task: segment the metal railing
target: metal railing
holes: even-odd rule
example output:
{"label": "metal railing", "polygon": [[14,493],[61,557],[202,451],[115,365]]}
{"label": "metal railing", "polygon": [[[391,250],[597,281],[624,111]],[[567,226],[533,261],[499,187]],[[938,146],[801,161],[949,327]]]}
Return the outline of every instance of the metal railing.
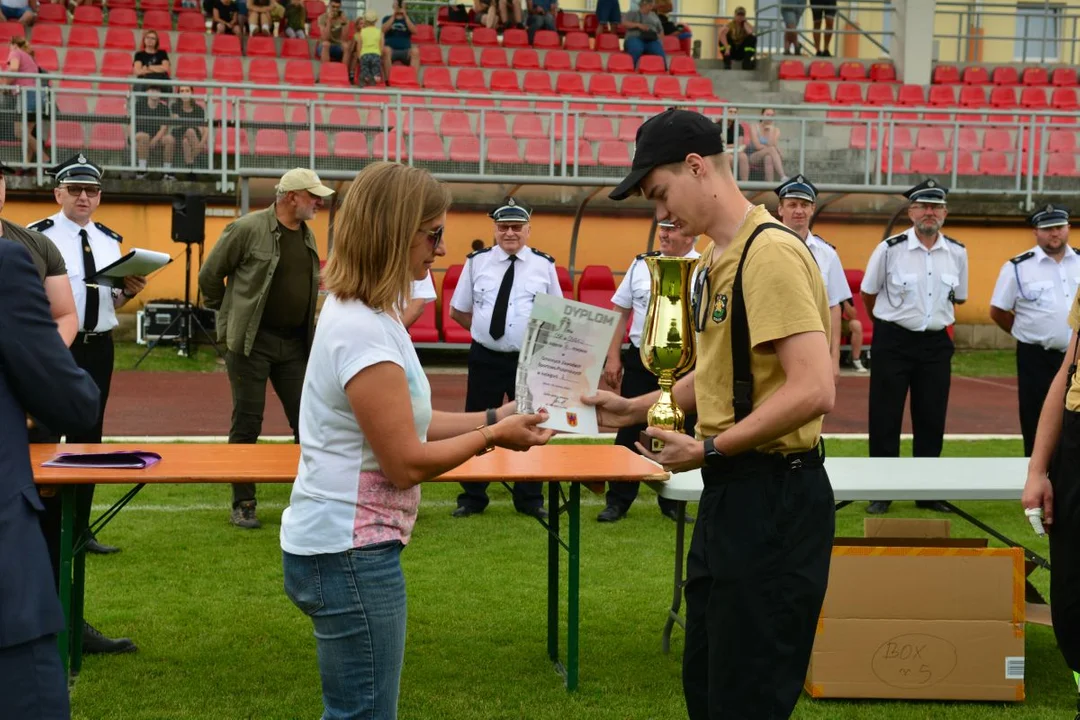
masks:
{"label": "metal railing", "polygon": [[[129,92],[105,92],[76,87],[42,87],[40,75],[32,77],[37,87],[21,86],[15,109],[0,110],[0,124],[11,120],[16,140],[0,145],[0,159],[34,174],[41,183],[51,163],[40,160],[46,152],[55,160],[84,151],[113,175],[193,175],[227,189],[238,177],[275,177],[288,168],[305,164],[329,179],[347,180],[372,159],[390,159],[425,167],[446,181],[590,186],[615,184],[628,170],[635,131],[643,119],[673,104],[700,110],[731,130],[740,185],[749,190],[771,190],[783,175],[805,173],[822,189],[840,192],[893,192],[924,172],[904,172],[911,159],[895,154],[920,141],[912,127],[941,129],[944,150],[931,150],[942,166],[936,174],[956,192],[989,195],[1080,194],[1080,183],[1069,176],[1076,159],[1055,131],[1076,135],[1080,114],[1046,111],[919,107],[773,105],[780,136],[775,145],[780,167],[770,178],[764,163],[769,152],[753,124],[765,105],[754,103],[687,102],[510,94],[447,93],[319,87],[304,88],[161,81],[164,86],[191,85],[204,110],[207,147],[189,167],[183,164],[182,139],[188,129],[200,130],[198,122],[146,117],[147,94],[142,86]],[[137,156],[140,130],[154,135],[164,124],[175,139],[171,165],[167,165],[163,146],[151,151],[143,168]],[[992,158],[1007,161],[1008,172],[981,170],[987,133],[996,138]],[[26,111],[25,93],[36,91],[42,95],[32,114]],[[280,93],[275,97],[251,96],[254,90]],[[100,78],[64,78],[91,82]]]}

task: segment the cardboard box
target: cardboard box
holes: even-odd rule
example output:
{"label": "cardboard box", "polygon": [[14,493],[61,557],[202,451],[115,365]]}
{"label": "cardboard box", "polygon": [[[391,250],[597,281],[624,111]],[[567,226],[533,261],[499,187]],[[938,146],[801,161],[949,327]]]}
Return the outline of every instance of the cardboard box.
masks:
{"label": "cardboard box", "polygon": [[955,540],[940,536],[949,530],[947,521],[873,521],[864,528],[872,538],[837,538],[834,544],[829,583],[805,687],[814,698],[856,698],[1020,701],[1024,699],[1024,560],[1020,548],[988,548],[984,539]]}

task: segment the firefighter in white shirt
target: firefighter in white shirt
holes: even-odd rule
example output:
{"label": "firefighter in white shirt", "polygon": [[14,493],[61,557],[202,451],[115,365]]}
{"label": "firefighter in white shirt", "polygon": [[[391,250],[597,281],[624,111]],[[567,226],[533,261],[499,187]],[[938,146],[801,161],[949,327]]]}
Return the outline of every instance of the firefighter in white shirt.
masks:
{"label": "firefighter in white shirt", "polygon": [[[604,367],[604,379],[610,387],[619,389],[622,396],[629,398],[649,393],[659,389],[657,377],[643,366],[640,355],[640,344],[651,293],[651,277],[644,258],[661,255],[696,259],[700,255],[694,248],[696,237],[683,235],[673,224],[664,222],[658,224],[659,250],[638,255],[630,265],[612,299],[613,309],[621,314]],[[639,490],[639,483],[609,483],[606,498],[606,507],[597,517],[598,522],[614,522],[623,518],[636,498]],[[615,443],[636,451],[635,442],[646,425],[638,425],[618,429]],[[657,496],[661,514],[673,520],[677,519],[676,502]],[[688,413],[685,422],[685,431],[692,436],[696,425],[696,414]],[[630,344],[626,351],[621,349],[628,321],[630,325],[629,338]],[[693,522],[693,518],[687,515],[686,522]]]}
{"label": "firefighter in white shirt", "polygon": [[1068,243],[1070,213],[1067,208],[1050,204],[1036,210],[1028,219],[1034,230],[1037,246],[1003,263],[991,300],[990,317],[995,323],[1017,340],[1016,355],[1020,422],[1026,457],[1031,455],[1040,412],[1051,383],[1063,362],[1070,335],[1067,317],[1080,281],[1080,255]]}
{"label": "firefighter in white shirt", "polygon": [[[968,289],[968,264],[965,246],[940,232],[947,216],[946,189],[931,178],[904,193],[910,202],[908,213],[913,226],[903,233],[887,239],[874,248],[860,289],[866,306],[874,319],[873,365],[871,369],[869,400],[869,449],[871,457],[898,457],[904,404],[910,388],[914,457],[940,457],[944,434],[954,345],[946,329],[955,322],[954,305],[966,302]],[[890,501],[876,501],[869,504],[868,513],[886,513]],[[945,512],[949,508],[938,501],[919,501],[915,505]]]}
{"label": "firefighter in white shirt", "polygon": [[[510,198],[489,214],[494,222],[494,245],[469,253],[451,301],[451,318],[471,332],[472,342],[469,350],[466,412],[498,408],[504,401],[504,396],[512,400],[515,396],[518,357],[536,294],[547,294],[562,297],[553,257],[528,246],[531,227],[531,212]],[[548,517],[543,505],[542,485],[538,483],[515,483],[513,495],[514,505],[518,512],[542,519]],[[487,483],[463,483],[454,517],[464,517],[482,512],[488,504]]]}
{"label": "firefighter in white shirt", "polygon": [[839,375],[840,340],[841,336],[841,304],[851,300],[852,296],[841,261],[835,247],[810,231],[810,224],[814,214],[816,203],[817,189],[806,177],[800,174],[782,183],[775,191],[779,199],[778,214],[782,222],[802,237],[820,269],[825,283],[831,320],[830,350],[833,361],[834,374]]}

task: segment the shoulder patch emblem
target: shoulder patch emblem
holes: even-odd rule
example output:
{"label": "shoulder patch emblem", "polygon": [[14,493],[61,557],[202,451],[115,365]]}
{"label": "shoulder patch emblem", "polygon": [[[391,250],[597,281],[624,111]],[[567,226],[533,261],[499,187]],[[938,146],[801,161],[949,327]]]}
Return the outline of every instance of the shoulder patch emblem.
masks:
{"label": "shoulder patch emblem", "polygon": [[727,318],[728,312],[728,299],[727,295],[717,291],[715,298],[712,315],[712,319],[714,323],[718,324],[722,322]]}
{"label": "shoulder patch emblem", "polygon": [[1034,251],[1029,251],[1014,257],[1009,261],[1015,265],[1025,261],[1035,256]]}
{"label": "shoulder patch emblem", "polygon": [[490,251],[493,246],[489,246],[479,249],[475,250],[467,254],[466,257],[468,259],[474,258],[473,257]]}
{"label": "shoulder patch emblem", "polygon": [[662,253],[658,250],[653,250],[655,251],[644,252],[637,255],[635,257],[636,260],[640,260],[644,259],[648,257],[653,257],[660,256]]}
{"label": "shoulder patch emblem", "polygon": [[556,262],[554,257],[544,252],[538,250],[534,248],[529,248],[533,253],[547,260],[553,264]]}
{"label": "shoulder patch emblem", "polygon": [[959,242],[959,241],[948,236],[944,236],[947,241],[952,243],[962,248],[964,248],[965,247],[963,243]]}
{"label": "shoulder patch emblem", "polygon": [[907,239],[905,234],[901,234],[889,238],[884,241],[888,247],[892,247]]}
{"label": "shoulder patch emblem", "polygon": [[99,222],[95,222],[94,224],[97,228],[99,230],[111,238],[121,243],[123,239],[121,235],[112,230],[103,224]]}
{"label": "shoulder patch emblem", "polygon": [[42,232],[54,226],[54,221],[50,218],[46,218],[35,222],[27,226],[32,231]]}

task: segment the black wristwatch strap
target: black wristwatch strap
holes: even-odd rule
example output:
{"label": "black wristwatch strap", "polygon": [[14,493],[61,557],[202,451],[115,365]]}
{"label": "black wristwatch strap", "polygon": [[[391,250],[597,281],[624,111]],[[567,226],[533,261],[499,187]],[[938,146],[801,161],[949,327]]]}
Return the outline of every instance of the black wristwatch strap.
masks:
{"label": "black wristwatch strap", "polygon": [[703,459],[705,466],[714,465],[726,456],[716,448],[714,442],[715,436],[707,436],[703,441],[704,454]]}
{"label": "black wristwatch strap", "polygon": [[494,408],[490,408],[486,410],[486,425],[495,425],[498,421],[497,414],[497,410]]}

